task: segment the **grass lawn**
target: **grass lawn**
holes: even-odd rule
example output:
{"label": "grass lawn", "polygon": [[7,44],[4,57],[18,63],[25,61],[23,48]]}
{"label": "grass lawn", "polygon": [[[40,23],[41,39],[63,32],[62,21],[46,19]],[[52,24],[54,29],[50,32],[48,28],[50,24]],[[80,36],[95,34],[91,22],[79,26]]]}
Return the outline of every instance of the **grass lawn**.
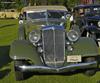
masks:
{"label": "grass lawn", "polygon": [[11,59],[9,57],[9,51],[11,42],[17,38],[18,22],[17,20],[13,20],[7,19],[9,20],[0,20],[0,83],[100,83],[100,73],[98,70],[97,74],[91,77],[86,76],[81,73],[68,75],[35,75],[26,80],[22,81],[15,81],[15,78],[13,68],[13,63]]}

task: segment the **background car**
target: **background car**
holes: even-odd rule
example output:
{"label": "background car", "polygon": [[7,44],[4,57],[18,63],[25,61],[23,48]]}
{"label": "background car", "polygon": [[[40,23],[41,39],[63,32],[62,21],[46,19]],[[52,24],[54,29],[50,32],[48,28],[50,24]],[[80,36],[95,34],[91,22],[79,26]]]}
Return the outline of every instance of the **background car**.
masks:
{"label": "background car", "polygon": [[78,5],[78,6],[74,8],[74,19],[76,20],[76,24],[78,25],[80,30],[82,34],[82,36],[92,37],[93,38],[98,42],[100,39],[100,5],[92,4],[90,5]]}

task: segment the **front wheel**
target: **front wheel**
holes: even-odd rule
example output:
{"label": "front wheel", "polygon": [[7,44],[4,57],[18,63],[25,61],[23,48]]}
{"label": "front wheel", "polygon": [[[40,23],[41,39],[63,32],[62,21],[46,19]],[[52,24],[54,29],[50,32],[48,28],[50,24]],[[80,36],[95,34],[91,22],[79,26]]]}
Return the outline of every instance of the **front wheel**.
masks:
{"label": "front wheel", "polygon": [[92,70],[86,70],[84,73],[84,75],[88,76],[92,76],[96,74],[96,70],[90,69]]}
{"label": "front wheel", "polygon": [[29,65],[30,64],[25,61],[21,60],[19,61],[15,61],[14,64],[14,68],[16,80],[18,81],[27,79],[30,73],[31,72],[23,72],[17,69],[17,66],[25,65]]}
{"label": "front wheel", "polygon": [[[88,76],[92,76],[96,74],[96,69],[87,69],[84,73],[84,75]],[[85,61],[86,62],[90,62],[95,61],[95,57],[88,57],[90,58],[86,58]]]}

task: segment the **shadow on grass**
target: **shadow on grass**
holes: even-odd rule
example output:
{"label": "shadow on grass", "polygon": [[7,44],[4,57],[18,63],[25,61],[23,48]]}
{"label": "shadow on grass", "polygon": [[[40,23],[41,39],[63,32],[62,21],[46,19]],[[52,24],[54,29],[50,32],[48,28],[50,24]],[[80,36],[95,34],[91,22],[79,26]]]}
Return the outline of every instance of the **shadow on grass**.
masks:
{"label": "shadow on grass", "polygon": [[37,75],[41,75],[39,76],[46,75],[58,75],[67,76],[71,76],[76,74],[80,74],[86,71],[81,69],[79,70],[72,71],[60,73],[41,73],[43,72],[39,73],[37,72],[33,73],[33,72],[30,74]]}
{"label": "shadow on grass", "polygon": [[17,24],[6,24],[8,25],[4,25],[0,26],[0,28],[3,28],[16,25]]}
{"label": "shadow on grass", "polygon": [[11,70],[12,69],[6,69],[1,71],[0,72],[0,79],[1,79],[8,75]]}
{"label": "shadow on grass", "polygon": [[[11,70],[6,66],[9,66],[9,63],[12,61],[9,56],[9,52],[10,46],[0,46],[0,69],[2,69],[1,71],[0,72],[0,79],[1,79],[7,75],[8,75],[8,74]],[[3,69],[1,68],[5,68]],[[7,67],[7,68],[6,69],[6,67]]]}

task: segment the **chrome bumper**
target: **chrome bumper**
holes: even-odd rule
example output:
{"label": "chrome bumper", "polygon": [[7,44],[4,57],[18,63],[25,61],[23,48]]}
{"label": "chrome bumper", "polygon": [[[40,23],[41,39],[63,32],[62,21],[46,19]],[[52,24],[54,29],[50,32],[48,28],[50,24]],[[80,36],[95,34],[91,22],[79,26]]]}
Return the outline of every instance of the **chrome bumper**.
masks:
{"label": "chrome bumper", "polygon": [[24,66],[26,65],[20,66],[16,66],[16,69],[23,72],[26,71],[38,72],[43,73],[61,73],[68,72],[72,70],[83,69],[92,68],[96,68],[97,66],[97,62],[95,61],[93,62],[82,63],[70,65],[62,67],[57,68],[44,66]]}

